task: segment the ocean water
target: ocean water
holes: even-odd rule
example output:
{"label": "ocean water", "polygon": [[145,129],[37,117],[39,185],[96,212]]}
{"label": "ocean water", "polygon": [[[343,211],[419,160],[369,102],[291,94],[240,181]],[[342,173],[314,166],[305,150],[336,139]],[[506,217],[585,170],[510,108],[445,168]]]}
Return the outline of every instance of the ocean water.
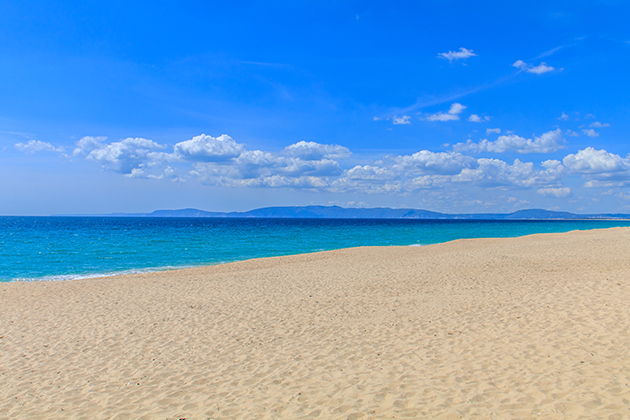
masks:
{"label": "ocean water", "polygon": [[0,281],[27,280],[56,280],[135,272],[163,270],[222,263],[262,257],[278,256],[359,246],[426,245],[464,238],[497,237],[516,237],[535,233],[562,232],[630,225],[629,221],[489,221],[449,220],[265,219],[151,218],[54,217],[0,217]]}

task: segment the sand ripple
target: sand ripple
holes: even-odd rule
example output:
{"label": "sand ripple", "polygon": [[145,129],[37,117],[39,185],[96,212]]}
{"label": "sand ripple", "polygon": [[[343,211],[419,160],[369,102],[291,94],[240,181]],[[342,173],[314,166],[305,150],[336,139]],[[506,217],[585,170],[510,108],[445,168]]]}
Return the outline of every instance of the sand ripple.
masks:
{"label": "sand ripple", "polygon": [[630,228],[501,239],[465,240],[428,247],[359,248],[297,256],[265,259],[198,269],[61,282],[0,284],[0,418],[187,419],[242,418],[246,419],[357,418],[522,419],[630,418]]}

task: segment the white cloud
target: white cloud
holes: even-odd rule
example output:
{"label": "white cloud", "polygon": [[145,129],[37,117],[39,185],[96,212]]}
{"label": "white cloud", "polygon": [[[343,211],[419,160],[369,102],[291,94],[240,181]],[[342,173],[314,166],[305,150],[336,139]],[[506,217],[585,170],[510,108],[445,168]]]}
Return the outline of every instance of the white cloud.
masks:
{"label": "white cloud", "polygon": [[331,159],[313,160],[305,161],[300,159],[290,158],[292,159],[280,160],[281,166],[277,167],[276,170],[280,175],[291,177],[311,176],[315,177],[336,176],[342,173],[339,163]]}
{"label": "white cloud", "polygon": [[565,135],[567,136],[574,137],[578,137],[579,135],[578,133],[569,129],[567,129]]}
{"label": "white cloud", "polygon": [[628,183],[623,181],[607,181],[595,180],[592,180],[585,182],[584,187],[589,188],[619,188],[627,186]]}
{"label": "white cloud", "polygon": [[551,197],[563,198],[568,196],[571,193],[571,189],[567,187],[559,188],[547,187],[549,188],[541,188],[537,190],[537,193],[544,196]]}
{"label": "white cloud", "polygon": [[563,160],[564,165],[571,173],[590,174],[599,174],[612,173],[630,170],[630,159],[626,159],[622,158],[618,155],[610,153],[603,149],[597,150],[591,147],[581,150],[576,154],[569,154]]}
{"label": "white cloud", "polygon": [[512,66],[520,69],[527,72],[540,75],[554,70],[554,67],[549,66],[544,62],[543,62],[537,66],[528,65],[528,64],[521,60],[517,60]]}
{"label": "white cloud", "polygon": [[359,165],[345,172],[343,176],[332,183],[330,189],[337,192],[356,192],[390,194],[406,194],[420,189],[441,188],[463,184],[484,187],[508,187],[529,188],[535,186],[545,187],[550,184],[556,184],[566,174],[561,162],[554,160],[543,162],[543,169],[536,169],[532,162],[523,162],[517,159],[511,165],[499,159],[476,159],[456,153],[439,153],[423,150],[411,155],[391,156],[377,163],[380,166],[366,165]]}
{"label": "white cloud", "polygon": [[454,60],[466,59],[478,55],[471,50],[461,47],[459,51],[449,51],[446,53],[441,53],[437,55],[440,58],[448,59],[450,63]]}
{"label": "white cloud", "polygon": [[348,148],[342,146],[321,144],[314,142],[309,142],[301,141],[285,148],[283,152],[288,155],[293,157],[297,157],[304,160],[319,160],[324,158],[333,159],[344,159],[350,157],[352,154]]}
{"label": "white cloud", "polygon": [[396,178],[396,173],[391,170],[392,169],[368,165],[357,165],[346,172],[347,178],[355,180],[390,180]]}
{"label": "white cloud", "polygon": [[103,137],[85,136],[78,141],[74,150],[73,153],[74,156],[85,156],[93,150],[105,147],[103,143],[108,137]]}
{"label": "white cloud", "polygon": [[238,157],[244,149],[244,145],[236,143],[230,136],[224,134],[218,137],[214,137],[203,134],[188,140],[175,144],[174,149],[174,155],[179,159],[202,162],[220,162],[229,160]]}
{"label": "white cloud", "polygon": [[602,123],[598,121],[597,121],[590,124],[589,127],[599,128],[610,127],[610,124],[606,123]]}
{"label": "white cloud", "polygon": [[411,124],[410,117],[410,116],[405,115],[400,117],[394,116],[392,120],[392,121],[394,125],[400,125]]}
{"label": "white cloud", "polygon": [[477,167],[473,169],[463,169],[460,174],[454,177],[454,181],[489,187],[505,185],[513,185],[523,187],[530,187],[536,183],[536,174],[533,163],[529,162],[521,162],[517,158],[511,166],[502,160],[481,158],[477,162]]}
{"label": "white cloud", "polygon": [[459,143],[453,146],[453,150],[459,152],[469,151],[476,152],[491,152],[495,153],[514,152],[522,154],[535,153],[549,153],[554,152],[564,147],[562,143],[564,142],[560,129],[547,132],[540,136],[533,139],[528,139],[512,134],[499,136],[496,141],[489,141],[483,138],[479,143],[475,143],[469,140],[465,143]]}
{"label": "white cloud", "polygon": [[496,128],[492,129],[493,128],[488,128],[487,127],[486,132],[487,135],[493,133],[499,134],[501,133],[501,129],[500,128]]}
{"label": "white cloud", "polygon": [[352,154],[346,147],[335,145],[326,145],[313,142],[302,141],[287,147],[279,154],[258,150],[242,150],[239,157],[223,161],[207,162],[199,162],[194,164],[194,170],[189,173],[206,184],[211,185],[238,187],[267,187],[312,188],[320,189],[326,187],[330,184],[329,177],[339,177],[343,171],[335,159],[348,157]]}
{"label": "white cloud", "polygon": [[461,118],[457,115],[450,114],[446,113],[435,113],[437,114],[432,114],[426,117],[425,120],[428,121],[439,121],[443,122],[448,121],[455,121],[460,119]]}
{"label": "white cloud", "polygon": [[475,165],[474,158],[457,153],[449,152],[432,152],[427,150],[423,150],[411,155],[396,156],[393,160],[394,164],[394,169],[401,169],[405,172],[412,173],[449,175],[459,173],[462,169],[471,167]]}
{"label": "white cloud", "polygon": [[47,152],[63,152],[65,148],[61,147],[56,147],[51,144],[47,142],[43,142],[38,140],[30,140],[26,143],[17,143],[14,145],[17,150],[27,153],[32,153],[44,151]]}
{"label": "white cloud", "polygon": [[482,120],[479,116],[475,114],[471,114],[468,119],[467,121],[472,122],[482,122]]}
{"label": "white cloud", "polygon": [[539,74],[543,74],[554,70],[554,67],[549,66],[545,63],[544,62],[539,65],[534,67],[527,68],[529,69],[525,70],[530,73]]}
{"label": "white cloud", "polygon": [[523,69],[527,68],[527,64],[523,61],[522,60],[518,60],[512,64],[512,66],[518,68]]}
{"label": "white cloud", "polygon": [[450,114],[459,114],[467,107],[459,103],[453,103],[450,108],[448,112]]}
{"label": "white cloud", "polygon": [[583,129],[582,132],[588,136],[591,137],[595,137],[599,136],[599,133],[592,129]]}
{"label": "white cloud", "polygon": [[566,121],[570,118],[569,117],[566,113],[562,112],[562,115],[557,119]]}
{"label": "white cloud", "polygon": [[447,113],[443,113],[441,112],[429,115],[423,120],[430,121],[454,121],[460,119],[459,114],[467,107],[459,103],[453,103]]}
{"label": "white cloud", "polygon": [[[172,154],[162,149],[166,147],[151,140],[139,138],[129,138],[109,143],[106,138],[85,137],[78,141],[73,154],[102,164],[104,168],[123,174],[129,178],[181,181],[192,179],[212,186],[308,189],[322,192],[399,195],[404,196],[419,191],[450,195],[464,193],[469,187],[531,190],[540,195],[551,197],[566,197],[576,192],[560,184],[565,177],[584,177],[586,187],[618,187],[630,185],[630,155],[626,158],[601,150],[587,148],[566,156],[562,161],[553,159],[539,163],[516,160],[510,163],[500,159],[478,158],[460,153],[466,151],[533,153],[547,153],[563,148],[561,130],[557,129],[529,140],[512,134],[501,135],[493,142],[486,140],[456,144],[451,152],[437,152],[422,150],[412,154],[388,156],[376,161],[352,164],[348,170],[337,161],[351,157],[350,149],[342,146],[300,141],[279,151],[249,150],[226,135],[218,137],[200,136],[174,145]],[[459,104],[452,104],[448,115],[459,115],[465,108]]]}
{"label": "white cloud", "polygon": [[146,178],[146,174],[145,174],[144,170],[143,170],[139,168],[132,168],[130,172],[130,173],[124,175],[125,177],[132,178]]}
{"label": "white cloud", "polygon": [[379,121],[382,119],[376,116],[374,116],[373,119],[373,121]]}
{"label": "white cloud", "polygon": [[[99,137],[92,137],[88,136],[80,139],[73,153],[76,156],[84,156],[88,159],[102,163],[104,167],[119,173],[128,174],[132,174],[133,169],[137,169],[147,161],[152,160],[152,151],[166,147],[151,140],[140,138],[129,138],[108,144],[102,142],[107,138]],[[141,174],[136,171],[138,176]]]}
{"label": "white cloud", "polygon": [[233,180],[227,186],[250,187],[286,188],[296,188],[321,189],[329,186],[327,180],[313,176],[305,176],[293,178],[279,175],[273,175],[271,176],[263,176],[252,179]]}
{"label": "white cloud", "polygon": [[175,171],[168,165],[161,173],[155,174],[151,173],[147,173],[141,168],[133,168],[129,174],[125,174],[124,176],[130,178],[135,178],[154,179],[159,180],[164,179],[168,179],[179,182],[185,182],[185,179],[181,178],[177,176]]}

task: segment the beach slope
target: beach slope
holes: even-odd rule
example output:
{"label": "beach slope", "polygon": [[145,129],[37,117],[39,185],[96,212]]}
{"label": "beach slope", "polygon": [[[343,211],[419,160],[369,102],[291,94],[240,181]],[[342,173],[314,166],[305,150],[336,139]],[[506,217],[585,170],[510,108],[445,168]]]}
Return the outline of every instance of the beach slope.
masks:
{"label": "beach slope", "polygon": [[0,284],[0,418],[58,419],[81,418],[100,419],[317,418],[472,418],[519,419],[630,418],[630,227],[529,236],[520,238],[462,240],[424,247],[369,247],[248,261],[203,268],[72,281]]}

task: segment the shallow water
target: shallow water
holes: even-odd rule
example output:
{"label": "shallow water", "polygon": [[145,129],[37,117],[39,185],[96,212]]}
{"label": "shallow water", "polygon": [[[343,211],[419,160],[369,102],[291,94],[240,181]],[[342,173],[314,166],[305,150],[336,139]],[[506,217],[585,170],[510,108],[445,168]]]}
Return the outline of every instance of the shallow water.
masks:
{"label": "shallow water", "polygon": [[130,272],[161,270],[222,263],[255,258],[294,254],[359,246],[426,245],[464,238],[495,237],[514,237],[537,233],[561,232],[630,225],[630,221],[480,221],[474,220],[304,219],[124,218],[90,217],[0,217],[0,281],[69,279]]}

